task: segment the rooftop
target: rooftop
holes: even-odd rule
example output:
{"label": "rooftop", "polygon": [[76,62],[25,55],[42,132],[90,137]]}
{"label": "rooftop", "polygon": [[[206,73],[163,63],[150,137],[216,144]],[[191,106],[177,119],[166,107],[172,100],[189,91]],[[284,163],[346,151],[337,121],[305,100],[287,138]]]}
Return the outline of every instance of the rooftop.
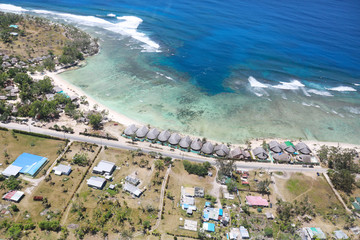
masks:
{"label": "rooftop", "polygon": [[261,206],[268,207],[269,205],[269,204],[267,200],[262,198],[261,196],[246,196],[246,200],[249,205],[252,206]]}
{"label": "rooftop", "polygon": [[47,162],[48,159],[45,157],[35,155],[27,153],[23,153],[11,164],[14,166],[22,167],[21,168],[20,173],[24,174],[28,174],[32,176],[35,176],[43,165]]}

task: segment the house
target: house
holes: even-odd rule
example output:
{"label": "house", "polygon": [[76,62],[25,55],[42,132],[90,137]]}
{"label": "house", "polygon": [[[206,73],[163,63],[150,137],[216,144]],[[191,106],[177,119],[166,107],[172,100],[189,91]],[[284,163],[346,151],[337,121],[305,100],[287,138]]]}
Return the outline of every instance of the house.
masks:
{"label": "house", "polygon": [[209,232],[215,232],[215,224],[207,222],[204,222],[203,225],[203,230]]}
{"label": "house", "polygon": [[39,156],[27,153],[23,153],[9,166],[3,171],[3,175],[5,174],[4,173],[10,176],[17,176],[19,172],[20,173],[34,177],[36,176],[41,169],[45,166],[48,161],[49,160],[45,157]]}
{"label": "house", "polygon": [[253,149],[253,153],[255,157],[261,160],[266,160],[268,157],[268,155],[266,151],[261,147],[255,147],[257,148]]}
{"label": "house", "polygon": [[20,170],[21,172],[22,167],[11,165],[9,165],[2,173],[3,176],[8,177],[12,177],[10,176],[17,177],[18,177]]}
{"label": "house", "polygon": [[212,143],[208,142],[207,142],[202,146],[201,151],[202,153],[208,155],[212,154],[214,150],[214,147]]}
{"label": "house", "polygon": [[136,133],[136,137],[139,138],[145,138],[145,137],[149,131],[148,127],[144,126],[140,127],[142,128],[137,129]]}
{"label": "house", "polygon": [[161,132],[160,133],[158,136],[158,140],[162,143],[168,142],[166,141],[170,138],[170,134],[171,135],[169,131],[166,130]]}
{"label": "house", "polygon": [[324,240],[326,239],[326,235],[325,234],[320,228],[310,227],[305,227],[304,229],[303,227],[303,232],[307,240],[313,240],[315,239]]}
{"label": "house", "polygon": [[276,141],[270,141],[269,144],[269,148],[272,152],[277,153],[283,152],[282,151],[282,150],[279,143]]}
{"label": "house", "polygon": [[123,187],[124,190],[128,192],[132,195],[136,197],[140,197],[140,196],[142,193],[142,191],[137,187],[127,182],[126,181]]}
{"label": "house", "polygon": [[335,240],[336,239],[349,239],[349,237],[341,230],[336,230],[338,231],[334,231]]}
{"label": "house", "polygon": [[24,195],[24,192],[20,191],[13,190],[8,192],[4,195],[3,195],[2,199],[5,200],[12,201],[17,203],[21,200]]}
{"label": "house", "polygon": [[230,151],[230,150],[226,145],[222,144],[215,146],[214,150],[217,156],[221,157],[225,157],[225,156],[229,155]]}
{"label": "house", "polygon": [[246,196],[246,201],[247,205],[251,206],[252,207],[268,207],[269,205],[268,201],[265,199],[264,199],[260,196]]}
{"label": "house", "polygon": [[184,229],[186,230],[195,231],[196,233],[197,229],[197,221],[196,221],[185,219],[184,224]]}
{"label": "house", "polygon": [[240,231],[241,239],[248,239],[250,238],[248,230],[243,226],[240,226]]}
{"label": "house", "polygon": [[296,150],[302,154],[309,155],[311,152],[310,148],[305,144],[305,143],[301,142],[297,144],[295,148],[296,148]]}
{"label": "house", "polygon": [[311,163],[311,157],[310,155],[306,155],[300,154],[302,155],[299,155],[296,157],[297,161],[305,163]]}
{"label": "house", "polygon": [[241,235],[240,230],[239,228],[232,228],[228,235],[229,239],[232,240],[237,240],[241,239]]}
{"label": "house", "polygon": [[169,139],[168,140],[169,143],[173,146],[179,145],[177,144],[179,143],[181,139],[180,135],[176,133],[172,133]]}
{"label": "house", "polygon": [[147,139],[152,141],[157,139],[158,136],[160,132],[155,128],[151,128],[153,129],[150,129],[146,136]]}
{"label": "house", "polygon": [[131,124],[131,125],[127,127],[124,131],[124,134],[127,136],[131,136],[135,134],[138,128],[133,124]]}
{"label": "house", "polygon": [[356,212],[360,212],[360,197],[356,197],[354,202],[352,204],[353,207]]}
{"label": "house", "polygon": [[130,176],[131,175],[129,175],[125,177],[126,182],[127,182],[135,186],[137,186],[140,182],[140,180],[138,178]]}
{"label": "house", "polygon": [[274,219],[274,215],[270,212],[266,212],[265,214],[267,219],[269,219],[273,220]]}
{"label": "house", "polygon": [[106,174],[107,175],[111,175],[116,168],[116,167],[115,163],[103,160],[99,162],[97,166],[94,167],[92,172],[96,174],[100,174],[102,175]]}
{"label": "house", "polygon": [[200,151],[202,147],[202,143],[200,139],[198,138],[193,141],[192,142],[190,146],[192,150],[196,151]]}
{"label": "house", "polygon": [[100,190],[105,186],[106,180],[106,179],[100,177],[94,176],[91,177],[91,178],[87,180],[87,182],[88,186],[93,188],[100,189]]}
{"label": "house", "polygon": [[212,220],[217,221],[221,220],[221,218],[223,215],[223,209],[215,208],[205,208],[203,211],[203,219],[206,221]]}
{"label": "house", "polygon": [[189,136],[185,136],[187,137],[184,137],[180,140],[179,145],[182,149],[188,149],[190,146],[192,142],[191,138]]}
{"label": "house", "polygon": [[196,197],[203,198],[204,196],[204,188],[200,187],[195,187],[194,190],[194,197]]}
{"label": "house", "polygon": [[295,153],[296,151],[296,149],[294,145],[289,141],[287,141],[281,144],[280,145],[283,150],[291,154]]}
{"label": "house", "polygon": [[71,166],[63,165],[64,164],[59,164],[59,165],[54,167],[53,170],[55,174],[56,175],[60,175],[58,176],[65,175],[69,175],[71,172]]}
{"label": "house", "polygon": [[239,159],[243,159],[241,158],[243,157],[241,149],[238,147],[230,151],[229,159],[230,158]]}
{"label": "house", "polygon": [[283,153],[279,152],[281,153],[276,153],[272,155],[274,160],[278,162],[289,162],[290,160],[290,155],[287,153]]}

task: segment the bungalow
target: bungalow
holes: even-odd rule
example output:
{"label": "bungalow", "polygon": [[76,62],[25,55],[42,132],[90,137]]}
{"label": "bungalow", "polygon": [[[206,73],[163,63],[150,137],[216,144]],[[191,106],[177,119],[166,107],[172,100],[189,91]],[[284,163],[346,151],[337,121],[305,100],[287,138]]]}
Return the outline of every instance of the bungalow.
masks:
{"label": "bungalow", "polygon": [[124,185],[123,189],[131,194],[136,197],[139,197],[142,193],[142,191],[137,187],[127,182]]}
{"label": "bungalow", "polygon": [[310,148],[304,143],[302,142],[298,143],[296,146],[296,150],[302,154],[309,155],[311,152]]}
{"label": "bungalow", "polygon": [[189,136],[185,136],[187,137],[183,137],[180,141],[179,144],[180,148],[185,149],[185,150],[189,148],[191,144],[192,141],[190,137]]}
{"label": "bungalow", "polygon": [[96,174],[100,174],[102,175],[106,174],[107,175],[111,175],[116,168],[116,167],[115,163],[103,160],[99,162],[97,166],[94,167],[92,172]]}
{"label": "bungalow", "polygon": [[155,128],[151,128],[153,129],[150,129],[146,136],[147,139],[151,141],[152,141],[156,140],[160,132]]}
{"label": "bungalow", "polygon": [[296,159],[297,159],[297,161],[305,163],[311,163],[311,156],[309,155],[298,155]]}
{"label": "bungalow", "polygon": [[214,149],[214,147],[212,143],[211,142],[207,142],[202,146],[201,151],[202,153],[207,155],[211,155],[213,153]]}
{"label": "bungalow", "polygon": [[192,140],[191,146],[190,146],[192,150],[196,151],[200,151],[202,147],[202,141],[198,138],[196,139],[193,141]]}
{"label": "bungalow", "polygon": [[269,205],[268,201],[259,196],[246,196],[246,204],[252,207],[268,207]]}
{"label": "bungalow", "polygon": [[133,124],[129,126],[124,130],[124,134],[127,136],[131,136],[135,134],[138,128]]}
{"label": "bungalow", "polygon": [[60,175],[58,176],[65,175],[69,175],[71,172],[71,166],[67,166],[62,164],[58,164],[60,165],[54,167],[53,170],[55,174],[56,175]]}
{"label": "bungalow", "polygon": [[280,145],[283,150],[291,154],[295,153],[296,151],[296,149],[294,145],[289,141],[287,141],[281,144]]}
{"label": "bungalow", "polygon": [[242,150],[238,147],[230,151],[229,159],[230,158],[239,159],[243,159]]}
{"label": "bungalow", "polygon": [[162,143],[168,142],[166,141],[170,138],[170,134],[171,135],[169,131],[166,130],[161,132],[160,133],[158,136],[158,140]]}
{"label": "bungalow", "polygon": [[283,153],[279,152],[281,153],[276,153],[272,155],[274,160],[278,162],[289,162],[290,160],[290,155],[286,153]]}
{"label": "bungalow", "polygon": [[180,135],[176,133],[172,133],[169,139],[168,140],[169,143],[173,146],[177,146],[179,143],[181,139]]}
{"label": "bungalow", "polygon": [[144,126],[140,127],[142,128],[137,129],[136,133],[136,137],[139,138],[145,138],[147,134],[149,131],[148,127]]}
{"label": "bungalow", "polygon": [[2,199],[5,200],[12,201],[17,203],[21,200],[24,195],[24,192],[20,191],[13,190],[8,192],[4,195],[3,195]]}
{"label": "bungalow", "polygon": [[215,152],[217,156],[221,157],[225,157],[225,156],[229,155],[230,151],[230,150],[226,145],[222,144],[218,145],[216,145],[214,149]]}
{"label": "bungalow", "polygon": [[131,175],[129,175],[125,177],[125,181],[135,186],[137,186],[140,182],[140,180],[138,178],[130,176]]}
{"label": "bungalow", "polygon": [[278,153],[282,152],[282,150],[279,143],[276,141],[273,141],[269,142],[269,148],[272,152],[277,153]]}
{"label": "bungalow", "polygon": [[262,160],[266,160],[268,157],[268,155],[266,151],[261,147],[256,147],[253,151],[254,156],[259,159]]}
{"label": "bungalow", "polygon": [[94,188],[99,189],[101,190],[104,186],[106,182],[106,179],[99,177],[95,176],[90,177],[87,181],[88,186]]}

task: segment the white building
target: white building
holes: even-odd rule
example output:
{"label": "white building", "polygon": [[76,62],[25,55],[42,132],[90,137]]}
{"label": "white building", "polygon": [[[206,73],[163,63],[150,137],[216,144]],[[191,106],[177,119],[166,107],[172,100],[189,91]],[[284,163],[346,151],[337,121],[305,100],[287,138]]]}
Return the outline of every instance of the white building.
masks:
{"label": "white building", "polygon": [[98,189],[102,189],[104,186],[106,182],[106,179],[100,177],[94,176],[91,177],[91,178],[87,180],[87,183],[89,187],[97,188]]}
{"label": "white building", "polygon": [[18,176],[20,171],[21,171],[22,167],[17,166],[13,165],[9,165],[2,173],[5,177],[9,177],[12,176],[16,177]]}
{"label": "white building", "polygon": [[93,173],[98,174],[104,174],[111,175],[116,168],[115,163],[114,163],[107,161],[103,160],[99,162],[98,165],[93,168]]}
{"label": "white building", "polygon": [[64,164],[59,164],[59,165],[54,167],[53,170],[55,174],[56,175],[60,175],[58,176],[65,175],[69,175],[71,172],[71,166],[63,165]]}

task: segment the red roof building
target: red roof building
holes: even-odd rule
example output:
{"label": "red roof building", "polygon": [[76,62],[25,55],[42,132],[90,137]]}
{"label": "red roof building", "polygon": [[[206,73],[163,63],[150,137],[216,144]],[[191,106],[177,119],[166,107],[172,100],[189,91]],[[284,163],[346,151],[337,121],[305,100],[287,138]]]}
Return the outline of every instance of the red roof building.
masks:
{"label": "red roof building", "polygon": [[246,196],[246,202],[249,206],[262,207],[268,207],[269,205],[268,201],[259,196]]}

